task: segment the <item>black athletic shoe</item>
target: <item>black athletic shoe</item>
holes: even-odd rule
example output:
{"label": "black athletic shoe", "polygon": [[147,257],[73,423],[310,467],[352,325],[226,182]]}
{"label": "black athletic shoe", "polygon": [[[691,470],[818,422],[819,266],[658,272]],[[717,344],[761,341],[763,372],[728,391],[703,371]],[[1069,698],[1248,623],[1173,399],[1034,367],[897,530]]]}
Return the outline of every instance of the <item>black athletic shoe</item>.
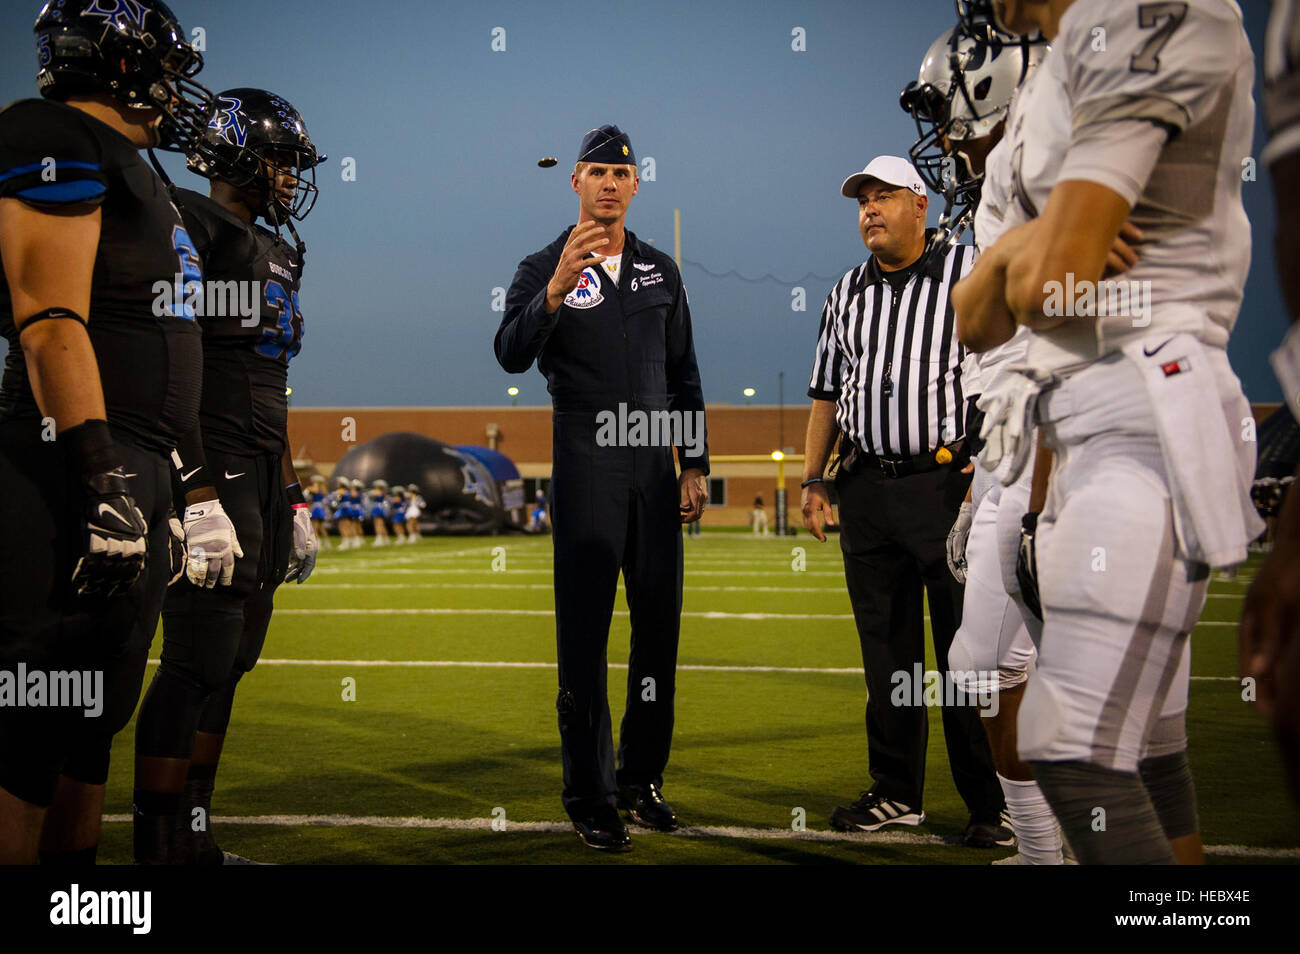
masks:
{"label": "black athletic shoe", "polygon": [[963,838],[963,844],[969,847],[983,848],[1010,847],[1016,844],[1014,832],[1011,827],[1009,814],[1004,811],[998,820],[990,822],[980,822],[972,818],[965,831]]}
{"label": "black athletic shoe", "polygon": [[631,851],[633,846],[628,830],[614,808],[603,808],[593,815],[573,820],[574,829],[584,844],[592,849],[620,852]]}
{"label": "black athletic shoe", "polygon": [[835,807],[830,818],[831,827],[840,831],[876,831],[891,825],[906,826],[918,826],[924,822],[926,815],[923,811],[868,791],[861,793],[860,798],[847,808]]}
{"label": "black athletic shoe", "polygon": [[676,830],[679,826],[674,810],[664,799],[658,786],[652,783],[641,786],[629,786],[622,789],[619,796],[619,804],[633,822],[643,827],[667,832]]}

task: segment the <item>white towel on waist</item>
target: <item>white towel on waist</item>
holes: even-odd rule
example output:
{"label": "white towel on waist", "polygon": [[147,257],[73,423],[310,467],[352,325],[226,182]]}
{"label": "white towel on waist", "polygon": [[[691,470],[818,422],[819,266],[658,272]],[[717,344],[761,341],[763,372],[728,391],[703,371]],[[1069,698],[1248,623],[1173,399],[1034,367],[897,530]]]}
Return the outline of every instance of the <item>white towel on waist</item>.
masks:
{"label": "white towel on waist", "polygon": [[1246,559],[1247,545],[1265,529],[1250,499],[1249,486],[1243,486],[1237,448],[1229,429],[1215,373],[1205,348],[1192,334],[1186,333],[1150,336],[1124,344],[1123,353],[1139,367],[1153,410],[1170,488],[1179,558],[1217,568],[1232,566]]}

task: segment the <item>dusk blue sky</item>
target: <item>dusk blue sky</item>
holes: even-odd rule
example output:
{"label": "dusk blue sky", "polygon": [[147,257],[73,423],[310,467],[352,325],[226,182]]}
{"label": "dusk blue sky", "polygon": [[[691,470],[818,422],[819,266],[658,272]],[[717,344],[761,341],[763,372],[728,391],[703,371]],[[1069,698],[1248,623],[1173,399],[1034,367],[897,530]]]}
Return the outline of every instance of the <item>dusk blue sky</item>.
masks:
{"label": "dusk blue sky", "polygon": [[[328,161],[319,171],[320,200],[300,230],[309,247],[301,301],[307,325],[303,350],[290,369],[294,406],[491,405],[508,403],[506,387],[520,387],[519,404],[547,404],[545,381],[537,371],[507,376],[496,363],[491,344],[502,313],[492,310],[494,288],[508,286],[519,259],[552,241],[578,214],[567,176],[585,130],[613,122],[629,133],[637,156],[655,159],[656,180],[643,180],[627,218],[630,230],[672,253],[674,208],[682,209],[684,278],[689,290],[704,393],[709,402],[742,403],[745,386],[757,388],[755,403],[776,404],[778,372],[785,371],[785,401],[807,404],[805,394],[822,300],[841,273],[865,259],[853,202],[838,195],[841,180],[878,153],[905,154],[916,133],[897,101],[932,40],[955,21],[951,0],[804,0],[800,2],[606,2],[558,7],[543,3],[397,0],[374,5],[328,0],[173,0],[184,27],[206,30],[206,66],[199,79],[213,89],[260,85],[294,102]],[[1254,230],[1254,254],[1244,305],[1229,353],[1252,401],[1281,399],[1267,359],[1287,326],[1272,263],[1273,195],[1264,169],[1244,191]],[[0,18],[0,102],[35,95],[35,51],[30,29],[40,3],[6,0]],[[1260,51],[1268,3],[1243,3],[1253,47]],[[166,162],[178,184],[201,190],[205,186],[172,155]],[[806,289],[806,311],[790,308],[795,285]],[[356,182],[342,181],[341,162],[355,159]],[[794,28],[805,31],[806,52],[791,50]],[[505,52],[491,49],[497,27],[504,28]],[[537,168],[543,154],[560,158],[557,168]]]}

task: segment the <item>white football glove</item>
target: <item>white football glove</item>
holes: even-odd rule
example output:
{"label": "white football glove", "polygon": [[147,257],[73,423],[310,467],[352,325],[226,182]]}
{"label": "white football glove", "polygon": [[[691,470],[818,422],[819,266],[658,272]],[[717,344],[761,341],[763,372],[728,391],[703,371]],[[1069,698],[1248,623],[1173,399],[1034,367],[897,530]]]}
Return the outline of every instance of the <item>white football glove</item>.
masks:
{"label": "white football glove", "polygon": [[1034,449],[1033,442],[1028,439],[1033,430],[1038,396],[1045,389],[1056,384],[1056,376],[1024,365],[1010,365],[1000,371],[991,387],[985,387],[976,404],[986,414],[979,437],[985,442],[978,459],[988,472],[1000,471],[1000,482],[1008,487],[1020,477]]}
{"label": "white football glove", "polygon": [[170,575],[168,586],[176,583],[185,573],[187,561],[186,557],[185,536],[184,529],[173,508],[169,506],[168,514],[169,536],[169,569]]}
{"label": "white football glove", "polygon": [[311,519],[309,506],[299,505],[294,507],[293,520],[293,548],[284,582],[295,581],[300,584],[311,575],[317,558],[318,542]]}
{"label": "white football glove", "polygon": [[947,538],[947,562],[951,573],[958,582],[964,584],[966,579],[967,562],[965,552],[973,517],[972,501],[963,501],[956,519]]}
{"label": "white football glove", "polygon": [[243,555],[234,527],[218,499],[189,505],[185,512],[183,525],[187,555],[186,575],[193,585],[211,589],[218,585],[229,586],[233,578],[234,561]]}

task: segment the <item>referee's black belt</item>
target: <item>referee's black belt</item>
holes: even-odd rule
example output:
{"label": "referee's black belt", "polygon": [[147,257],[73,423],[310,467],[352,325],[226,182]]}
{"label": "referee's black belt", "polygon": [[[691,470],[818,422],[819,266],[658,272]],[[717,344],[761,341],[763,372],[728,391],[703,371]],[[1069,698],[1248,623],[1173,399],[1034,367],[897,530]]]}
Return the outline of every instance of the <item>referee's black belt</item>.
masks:
{"label": "referee's black belt", "polygon": [[[955,464],[964,467],[969,457],[964,455],[965,443],[963,439],[928,453],[909,457],[884,456],[863,450],[854,443],[846,440],[841,444],[839,474],[850,476],[869,470],[878,470],[887,478],[899,478],[927,472]],[[938,458],[940,449],[946,449],[951,456],[948,461],[941,462]]]}

